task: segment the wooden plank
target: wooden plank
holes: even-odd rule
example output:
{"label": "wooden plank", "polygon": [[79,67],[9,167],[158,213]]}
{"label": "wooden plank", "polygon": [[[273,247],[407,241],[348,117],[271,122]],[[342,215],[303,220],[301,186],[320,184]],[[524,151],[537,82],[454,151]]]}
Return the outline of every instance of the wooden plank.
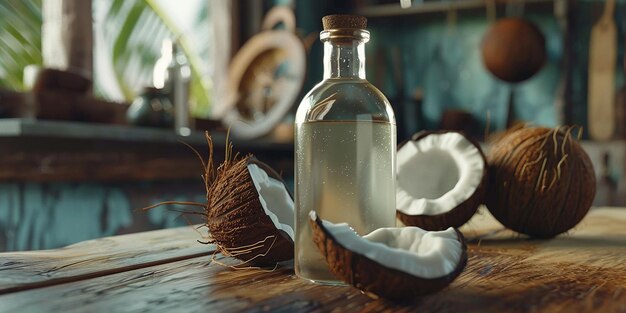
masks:
{"label": "wooden plank", "polygon": [[[273,311],[279,309],[286,312],[320,309],[324,305],[334,304],[355,305],[367,303],[369,299],[351,288],[345,287],[318,286],[294,277],[292,270],[284,269],[274,271],[252,270],[233,270],[201,258],[189,260],[132,271],[54,287],[0,296],[0,312],[27,311],[47,312],[118,311],[134,312],[139,311],[164,312],[178,311],[195,312],[227,312],[258,308]],[[233,265],[233,261],[221,260]]]}
{"label": "wooden plank", "polygon": [[[140,127],[128,127],[116,125],[100,125],[72,122],[46,121],[35,121],[24,119],[0,119],[0,151],[11,151],[11,153],[0,154],[0,181],[36,181],[40,182],[53,181],[106,181],[197,180],[201,186],[200,175],[203,171],[196,155],[178,140],[181,140],[195,147],[205,158],[208,151],[204,132],[196,131],[189,137],[179,137],[172,130]],[[242,154],[253,153],[261,160],[269,164],[278,171],[292,176],[293,170],[293,143],[265,138],[251,141],[233,139],[234,150]],[[216,162],[222,162],[227,134],[220,132],[212,132]]]}
{"label": "wooden plank", "polygon": [[469,241],[482,251],[491,253],[495,250],[503,254],[518,254],[538,265],[563,264],[570,264],[585,267],[596,267],[603,270],[611,270],[624,273],[622,282],[626,289],[626,208],[599,208],[591,210],[581,223],[567,233],[551,240],[535,240],[506,229],[494,219],[488,211],[483,209],[466,224],[461,229]]}
{"label": "wooden plank", "polygon": [[[187,147],[181,143],[171,144],[123,142],[124,141],[51,138],[27,138],[0,138],[0,151],[11,151],[11,153],[0,154],[0,181],[14,182],[19,181],[36,182],[84,181],[117,182],[140,181],[197,181],[200,188],[204,187],[200,176],[203,172],[202,166],[196,155]],[[277,171],[289,176],[293,175],[293,151],[274,150],[271,146],[266,147],[250,148],[235,145],[234,149],[242,156],[252,152],[258,159],[269,164]],[[224,160],[224,144],[216,144],[214,158],[216,166]],[[208,150],[204,144],[194,146],[206,159]]]}
{"label": "wooden plank", "polygon": [[[418,299],[411,303],[395,303],[380,299],[374,300],[347,286],[320,286],[297,278],[289,268],[273,271],[251,270],[233,270],[200,258],[162,265],[46,288],[0,296],[0,312],[30,311],[43,312],[88,312],[92,311],[157,312],[170,312],[175,309],[190,312],[225,312],[240,311],[257,312],[290,312],[321,311],[352,312],[356,311],[375,312],[386,310],[393,312],[419,311],[424,312],[609,312],[623,310],[626,302],[626,292],[622,291],[624,286],[609,281],[597,286],[594,277],[598,272],[556,264],[550,267],[538,267],[523,261],[518,254],[502,255],[478,251],[472,248],[468,268],[458,280],[442,292]],[[490,258],[496,258],[500,263],[494,265]]]}
{"label": "wooden plank", "polygon": [[0,253],[0,294],[53,285],[131,270],[133,269],[197,257],[211,255],[214,250],[214,245],[203,245],[196,241],[202,237],[191,227],[183,227],[135,234],[101,238],[72,245],[61,249],[38,251]]}
{"label": "wooden plank", "polygon": [[[98,140],[137,143],[151,143],[180,145],[180,140],[194,146],[206,146],[204,130],[196,130],[189,136],[179,136],[171,129],[100,124],[65,121],[38,120],[15,118],[0,119],[0,138],[58,138],[70,140]],[[244,140],[231,137],[234,147],[249,150],[268,149],[293,153],[293,141],[282,141],[269,137],[265,137],[252,140]],[[216,149],[223,147],[226,141],[226,133],[221,131],[210,131]]]}
{"label": "wooden plank", "polygon": [[[0,137],[16,137],[20,138],[33,137],[76,139],[107,140],[139,143],[143,142],[162,143],[160,144],[171,143],[176,144],[181,140],[193,145],[204,145],[206,142],[203,132],[195,132],[191,135],[186,137],[179,136],[171,129],[143,127],[134,127],[117,125],[92,124],[79,122],[63,121],[36,120],[16,118],[0,120]],[[221,133],[212,134],[216,145],[225,143],[225,134]]]}
{"label": "wooden plank", "polygon": [[[406,303],[393,303],[382,299],[374,300],[347,286],[321,286],[297,278],[289,267],[273,270],[243,269],[235,270],[201,257],[127,271],[50,287],[0,295],[0,312],[30,311],[43,312],[141,311],[168,312],[175,310],[191,312],[228,312],[232,311],[263,312],[327,311],[346,312],[360,311],[367,312],[389,311],[394,312],[529,312],[623,312],[626,308],[626,227],[626,209],[600,209],[593,210],[580,226],[568,234],[553,240],[529,240],[506,231],[492,232],[503,228],[486,213],[478,214],[465,229],[467,237],[478,236],[483,239],[470,244],[468,266],[458,279],[444,291]],[[237,261],[220,257],[219,262],[234,266]]]}
{"label": "wooden plank", "polygon": [[[203,171],[202,166],[196,155],[188,148],[182,144],[136,143],[105,140],[73,139],[51,138],[16,138],[0,139],[0,151],[11,151],[11,154],[0,154],[0,181],[52,182],[71,181],[98,181],[102,182],[153,181],[157,180],[168,181],[183,180],[198,181],[199,187],[203,186],[200,176]],[[220,148],[215,155],[218,160],[223,156],[223,152]],[[206,154],[206,147],[195,146],[199,150]]]}

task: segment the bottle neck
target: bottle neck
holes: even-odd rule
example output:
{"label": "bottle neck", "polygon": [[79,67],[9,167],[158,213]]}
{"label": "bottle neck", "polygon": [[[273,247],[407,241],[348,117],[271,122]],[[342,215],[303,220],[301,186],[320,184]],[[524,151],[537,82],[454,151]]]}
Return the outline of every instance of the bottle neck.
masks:
{"label": "bottle neck", "polygon": [[324,41],[324,57],[323,61],[324,67],[324,79],[335,78],[348,78],[365,79],[365,51],[364,47],[365,41],[356,39],[350,40],[344,38],[339,40],[329,39]]}

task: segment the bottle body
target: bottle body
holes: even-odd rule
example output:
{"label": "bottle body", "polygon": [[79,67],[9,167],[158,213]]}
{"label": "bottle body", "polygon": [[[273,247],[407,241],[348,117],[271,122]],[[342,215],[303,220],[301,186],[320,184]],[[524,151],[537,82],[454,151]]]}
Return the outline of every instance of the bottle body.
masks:
{"label": "bottle body", "polygon": [[188,136],[191,132],[189,99],[191,70],[184,54],[179,48],[177,43],[167,39],[163,42],[161,58],[156,62],[153,73],[153,82],[155,87],[163,90],[169,97],[170,101],[174,107],[174,127],[177,134],[183,136]]}
{"label": "bottle body", "polygon": [[175,117],[174,125],[176,133],[181,136],[189,136],[191,133],[190,117],[189,96],[191,71],[185,56],[178,48],[175,48],[172,62],[168,68],[170,78],[169,85],[171,89],[170,98],[174,106],[175,110],[174,119]]}
{"label": "bottle body", "polygon": [[330,271],[324,258],[313,242],[308,213],[313,210],[323,219],[336,223],[349,223],[359,235],[364,235],[378,228],[395,226],[395,181],[396,125],[392,108],[385,96],[365,79],[365,54],[364,45],[369,39],[369,32],[356,28],[336,28],[323,31],[319,36],[324,44],[324,79],[303,98],[296,113],[295,126],[295,271],[299,277],[321,283],[340,283]]}
{"label": "bottle body", "polygon": [[308,212],[314,209],[321,218],[337,223],[346,221],[362,236],[378,228],[395,226],[395,173],[396,127],[392,109],[384,95],[362,77],[330,77],[321,82],[302,100],[296,116],[295,135],[295,202],[296,208],[295,237],[295,270],[299,277],[322,283],[339,283],[336,278],[329,270],[325,260],[314,244],[308,220]]}

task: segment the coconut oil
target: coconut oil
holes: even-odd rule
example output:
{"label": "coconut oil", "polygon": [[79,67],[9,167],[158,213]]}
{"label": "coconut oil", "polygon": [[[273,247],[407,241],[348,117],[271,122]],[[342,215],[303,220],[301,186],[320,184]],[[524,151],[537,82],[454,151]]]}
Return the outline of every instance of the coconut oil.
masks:
{"label": "coconut oil", "polygon": [[364,44],[369,38],[369,33],[363,29],[351,28],[357,23],[351,21],[348,28],[326,29],[320,34],[325,47],[324,60],[324,80],[311,90],[303,99],[296,114],[295,137],[295,200],[296,210],[295,233],[295,270],[299,277],[322,283],[339,283],[328,267],[324,258],[313,242],[308,213],[314,209],[319,217],[336,223],[347,222],[358,234],[363,235],[382,227],[395,226],[395,168],[396,134],[395,120],[391,106],[383,94],[365,79],[364,60]]}

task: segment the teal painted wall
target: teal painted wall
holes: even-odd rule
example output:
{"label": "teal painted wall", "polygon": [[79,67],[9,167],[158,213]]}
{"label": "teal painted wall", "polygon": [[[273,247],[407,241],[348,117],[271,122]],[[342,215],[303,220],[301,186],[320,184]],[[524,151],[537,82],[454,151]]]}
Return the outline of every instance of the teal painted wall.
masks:
{"label": "teal painted wall", "polygon": [[174,206],[164,206],[145,213],[136,209],[164,201],[204,201],[204,195],[199,181],[198,183],[169,184],[149,183],[124,184],[78,183],[0,183],[0,251],[14,251],[56,248],[86,240],[119,234],[163,228],[187,225],[186,221],[175,212],[169,211]]}
{"label": "teal painted wall", "polygon": [[0,250],[21,250],[50,248],[79,241],[98,237],[104,235],[113,235],[119,228],[129,226],[131,222],[131,209],[128,201],[120,189],[100,186],[92,184],[78,185],[55,184],[49,185],[27,183],[23,184],[13,183],[0,184],[0,227],[3,239],[0,243]]}
{"label": "teal painted wall", "polygon": [[[435,20],[420,22],[417,18],[392,24],[388,23],[371,22],[372,41],[368,50],[369,62],[368,73],[375,73],[372,58],[377,49],[381,47],[388,65],[392,63],[389,51],[400,48],[401,54],[400,66],[405,84],[405,98],[411,97],[411,93],[419,87],[423,92],[423,109],[424,125],[413,124],[410,131],[414,132],[421,128],[432,129],[437,128],[443,110],[455,108],[470,112],[480,123],[483,128],[489,115],[492,129],[504,129],[506,120],[508,96],[511,89],[514,89],[515,107],[515,116],[519,119],[553,127],[557,124],[556,113],[553,105],[556,87],[560,77],[559,64],[563,49],[557,24],[551,16],[528,16],[540,27],[546,38],[548,54],[548,60],[541,71],[529,80],[514,86],[499,81],[486,71],[482,63],[480,51],[480,42],[489,25],[483,17],[461,17],[454,27],[447,26],[445,21]],[[381,89],[386,94],[394,98],[397,87],[390,78],[392,75],[390,66]],[[369,75],[371,82],[378,78]],[[406,116],[410,120],[413,116]]]}
{"label": "teal painted wall", "polygon": [[[435,128],[438,124],[441,113],[444,109],[459,108],[471,112],[479,122],[480,134],[484,129],[489,114],[490,131],[501,130],[505,127],[509,90],[514,89],[516,118],[539,125],[554,126],[560,122],[554,106],[557,85],[564,72],[559,66],[565,50],[573,54],[571,73],[571,122],[586,127],[588,47],[591,27],[602,11],[604,1],[577,1],[573,17],[570,21],[575,36],[568,47],[563,47],[562,34],[556,19],[550,10],[535,10],[527,8],[524,17],[535,23],[541,30],[546,38],[548,59],[543,69],[528,81],[512,86],[497,80],[486,71],[480,58],[480,41],[489,25],[483,13],[459,11],[457,24],[452,30],[447,26],[445,14],[417,15],[393,18],[369,19],[368,28],[372,34],[370,43],[366,47],[368,80],[376,85],[390,98],[405,109],[405,115],[397,117],[405,120],[408,125],[407,135],[418,130]],[[326,14],[350,12],[349,6],[335,6],[329,1],[309,2],[298,1],[296,5],[298,24],[304,33],[321,31],[321,17]],[[617,89],[624,84],[623,64],[625,3],[618,0],[615,16],[618,32],[618,53],[616,81]],[[317,41],[309,55],[308,80],[304,87],[307,91],[322,78],[322,45]],[[399,98],[396,94],[399,88],[394,82],[392,64],[393,49],[399,49],[402,74],[405,85],[404,92]],[[419,125],[416,118],[415,105],[409,100],[416,88],[422,89],[424,97],[423,104],[424,123]],[[377,54],[382,52],[385,70],[382,78],[376,76]]]}

